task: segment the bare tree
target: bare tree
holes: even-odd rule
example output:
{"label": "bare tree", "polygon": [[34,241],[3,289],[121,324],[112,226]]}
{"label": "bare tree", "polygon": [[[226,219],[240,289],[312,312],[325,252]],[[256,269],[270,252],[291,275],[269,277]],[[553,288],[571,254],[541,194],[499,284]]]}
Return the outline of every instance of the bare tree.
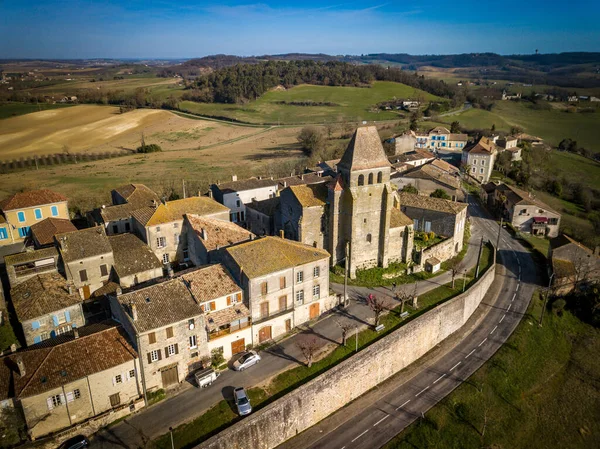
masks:
{"label": "bare tree", "polygon": [[346,347],[347,338],[350,331],[353,327],[352,323],[346,322],[340,322],[340,321],[336,319],[335,323],[340,327],[342,335],[342,345]]}
{"label": "bare tree", "polygon": [[391,308],[391,301],[386,297],[377,297],[370,293],[367,299],[367,303],[372,311],[374,315],[375,320],[374,325],[376,328],[379,324],[379,320],[383,312]]}
{"label": "bare tree", "polygon": [[458,258],[453,258],[448,262],[448,268],[451,274],[452,278],[452,289],[456,288],[455,287],[455,280],[456,276],[460,273],[460,269],[459,266],[460,262]]}
{"label": "bare tree", "polygon": [[314,335],[309,335],[303,334],[298,336],[296,342],[296,346],[299,348],[306,360],[306,364],[309,369],[312,365],[314,356],[319,347],[317,339]]}

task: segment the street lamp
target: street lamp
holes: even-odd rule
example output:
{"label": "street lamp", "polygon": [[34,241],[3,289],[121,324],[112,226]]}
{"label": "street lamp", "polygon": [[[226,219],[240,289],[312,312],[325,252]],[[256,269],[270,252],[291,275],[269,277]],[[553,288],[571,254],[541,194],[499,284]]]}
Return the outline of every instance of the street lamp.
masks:
{"label": "street lamp", "polygon": [[173,432],[173,427],[169,427],[169,429],[171,440],[171,448],[174,449],[174,445]]}

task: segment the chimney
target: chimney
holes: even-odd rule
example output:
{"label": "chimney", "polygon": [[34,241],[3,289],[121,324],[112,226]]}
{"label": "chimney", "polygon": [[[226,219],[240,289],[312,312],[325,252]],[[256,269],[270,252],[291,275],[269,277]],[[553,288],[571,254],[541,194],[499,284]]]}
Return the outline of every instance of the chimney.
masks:
{"label": "chimney", "polygon": [[284,231],[283,229],[279,231],[280,237],[280,238],[284,239]]}
{"label": "chimney", "polygon": [[18,369],[20,377],[22,378],[25,376],[26,372],[24,363],[21,357],[17,357],[16,360],[16,362]]}
{"label": "chimney", "polygon": [[250,233],[249,236],[249,240],[252,241],[254,237],[252,233]]}
{"label": "chimney", "polygon": [[156,200],[153,199],[152,202],[152,207],[156,209],[157,208],[157,204]]}
{"label": "chimney", "polygon": [[106,207],[104,204],[100,207],[103,209],[107,208]]}
{"label": "chimney", "polygon": [[68,290],[68,294],[71,295],[72,295],[73,292],[72,287],[70,284],[67,286]]}
{"label": "chimney", "polygon": [[167,203],[166,196],[163,196],[161,199],[162,203],[166,206]]}
{"label": "chimney", "polygon": [[201,231],[202,237],[202,239],[206,242],[208,237],[206,229],[204,228],[203,227]]}
{"label": "chimney", "polygon": [[77,339],[79,338],[79,335],[78,328],[73,328],[73,330],[74,338]]}
{"label": "chimney", "polygon": [[134,321],[137,321],[138,317],[137,307],[136,304],[131,304],[131,307],[132,317]]}
{"label": "chimney", "polygon": [[[212,199],[213,199],[213,194],[212,189],[209,189],[208,193],[208,197]],[[202,196],[200,194],[200,191],[198,196]]]}
{"label": "chimney", "polygon": [[237,175],[233,174],[235,175],[232,175],[232,181],[236,181],[238,180]]}
{"label": "chimney", "polygon": [[283,187],[286,188],[287,186],[287,181],[284,181],[283,183]]}

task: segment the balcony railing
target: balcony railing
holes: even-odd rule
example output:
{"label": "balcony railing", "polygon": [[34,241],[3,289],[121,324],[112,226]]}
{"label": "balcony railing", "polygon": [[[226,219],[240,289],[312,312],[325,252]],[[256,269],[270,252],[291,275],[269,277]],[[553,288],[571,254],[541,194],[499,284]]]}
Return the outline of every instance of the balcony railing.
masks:
{"label": "balcony railing", "polygon": [[221,337],[235,333],[251,326],[251,322],[249,318],[248,321],[244,322],[244,323],[226,327],[215,331],[209,332],[208,338],[210,342],[211,341],[217,339]]}

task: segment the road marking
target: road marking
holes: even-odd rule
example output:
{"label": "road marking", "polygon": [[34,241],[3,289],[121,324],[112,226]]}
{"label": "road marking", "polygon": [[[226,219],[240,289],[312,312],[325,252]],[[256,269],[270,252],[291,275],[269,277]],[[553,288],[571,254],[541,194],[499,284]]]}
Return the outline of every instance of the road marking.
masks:
{"label": "road marking", "polygon": [[409,400],[407,400],[407,401],[395,409],[398,410],[403,407],[411,401]]}
{"label": "road marking", "polygon": [[373,427],[377,426],[379,424],[385,420],[385,419],[389,418],[390,415],[386,415],[386,416],[374,424]]}
{"label": "road marking", "polygon": [[462,363],[460,360],[458,363],[451,368],[450,369],[449,371],[451,372],[452,371]]}
{"label": "road marking", "polygon": [[516,292],[513,296],[512,300],[510,301],[514,301],[514,300],[516,297]]}
{"label": "road marking", "polygon": [[472,355],[476,350],[477,349],[473,349],[466,357],[465,355],[465,359]]}
{"label": "road marking", "polygon": [[350,442],[354,442],[364,435],[370,430],[368,429],[362,433]]}
{"label": "road marking", "polygon": [[512,306],[512,304],[509,304],[508,308],[507,309],[507,313],[509,311]]}
{"label": "road marking", "polygon": [[516,288],[516,291],[518,291],[520,286],[520,282],[519,282]]}
{"label": "road marking", "polygon": [[414,396],[417,397],[428,389],[429,389],[429,386],[426,387]]}
{"label": "road marking", "polygon": [[506,315],[505,313],[499,321],[500,324],[504,319]]}
{"label": "road marking", "polygon": [[491,332],[490,331],[490,335],[494,333],[498,326],[495,326]]}
{"label": "road marking", "polygon": [[487,340],[487,337],[485,338],[484,339],[478,346],[479,347],[484,344]]}
{"label": "road marking", "polygon": [[437,379],[433,382],[433,384],[437,383],[440,380],[446,376],[445,372],[444,374],[443,374]]}

